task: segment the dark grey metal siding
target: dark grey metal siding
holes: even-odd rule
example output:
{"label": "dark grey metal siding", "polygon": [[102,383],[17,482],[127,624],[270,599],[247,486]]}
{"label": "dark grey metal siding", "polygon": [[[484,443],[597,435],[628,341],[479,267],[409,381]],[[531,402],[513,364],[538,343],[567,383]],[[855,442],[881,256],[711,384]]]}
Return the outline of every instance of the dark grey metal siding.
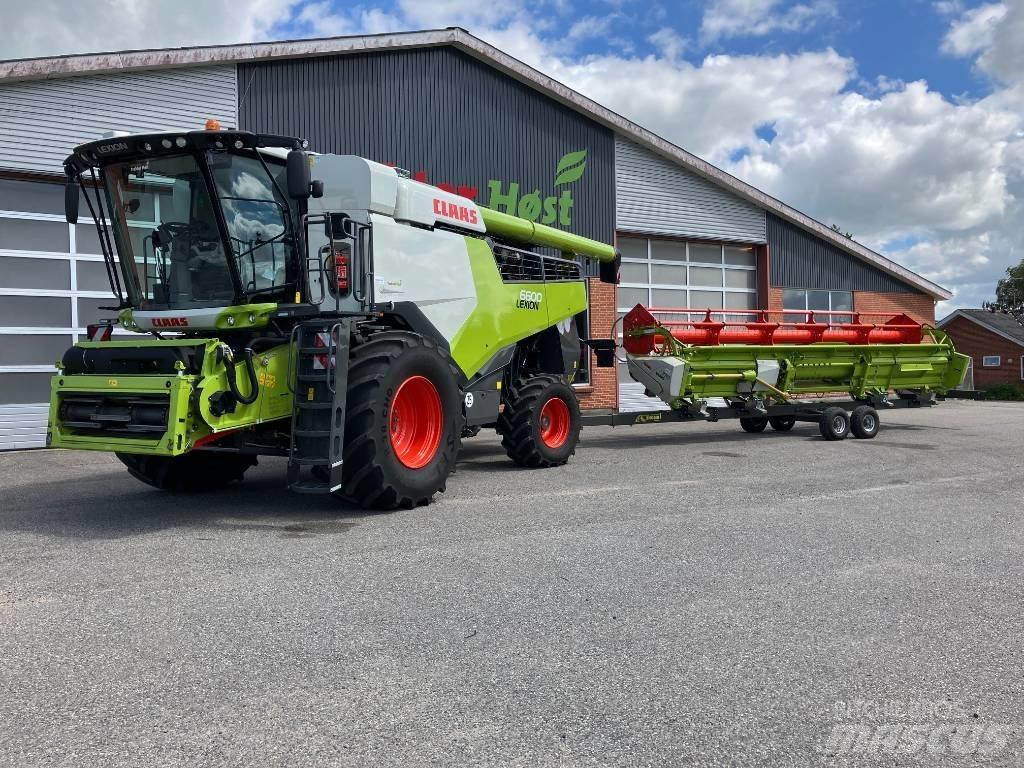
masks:
{"label": "dark grey metal siding", "polygon": [[[423,173],[429,183],[477,188],[476,201],[486,206],[489,202],[488,181],[499,180],[505,193],[512,182],[518,183],[521,196],[536,192],[542,199],[570,189],[573,199],[570,224],[561,228],[610,243],[614,234],[614,138],[609,130],[496,70],[450,47],[312,58],[238,65],[240,126],[248,129],[308,137],[313,151],[353,154]],[[556,168],[563,155],[587,149],[585,172],[580,179],[555,187]]]}
{"label": "dark grey metal siding", "polygon": [[767,235],[769,250],[771,286],[778,287],[858,291],[915,293],[919,291],[913,287],[791,224],[768,212],[767,217]]}

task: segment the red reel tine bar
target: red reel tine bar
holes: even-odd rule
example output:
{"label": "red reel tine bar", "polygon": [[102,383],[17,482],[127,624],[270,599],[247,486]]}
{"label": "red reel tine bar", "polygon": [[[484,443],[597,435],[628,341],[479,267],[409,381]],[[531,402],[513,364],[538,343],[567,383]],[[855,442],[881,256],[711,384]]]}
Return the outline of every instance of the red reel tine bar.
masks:
{"label": "red reel tine bar", "polygon": [[[679,308],[646,308],[638,304],[624,317],[623,326],[627,342],[631,330],[659,325],[669,330],[674,338],[683,343],[696,346],[714,346],[726,344],[759,345],[801,345],[818,343],[869,344],[917,344],[922,342],[923,326],[904,314],[786,310],[782,311],[752,310],[722,310]],[[643,354],[652,350],[653,338],[648,336],[626,344],[626,349],[634,354]],[[793,316],[803,316],[803,321],[792,322],[786,319]],[[836,316],[851,319],[846,322],[832,322]]]}

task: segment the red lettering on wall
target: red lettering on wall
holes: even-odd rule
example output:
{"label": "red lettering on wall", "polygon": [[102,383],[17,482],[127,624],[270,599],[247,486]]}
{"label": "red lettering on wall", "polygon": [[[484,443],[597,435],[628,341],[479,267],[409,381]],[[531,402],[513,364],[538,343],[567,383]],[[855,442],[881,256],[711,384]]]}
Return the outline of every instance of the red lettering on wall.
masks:
{"label": "red lettering on wall", "polygon": [[[474,201],[480,191],[477,187],[463,184],[455,185],[449,182],[442,182],[435,185],[441,190],[467,198]],[[420,169],[412,173],[412,178],[419,182],[429,184],[428,174],[426,170]],[[396,168],[399,167],[393,162],[388,161],[384,163],[387,167]]]}

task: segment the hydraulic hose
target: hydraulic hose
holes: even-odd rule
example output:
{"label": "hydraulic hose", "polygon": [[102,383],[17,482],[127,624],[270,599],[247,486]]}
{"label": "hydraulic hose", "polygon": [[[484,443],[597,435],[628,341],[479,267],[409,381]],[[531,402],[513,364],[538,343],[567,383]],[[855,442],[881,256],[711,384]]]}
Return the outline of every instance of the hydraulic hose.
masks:
{"label": "hydraulic hose", "polygon": [[255,402],[259,393],[259,386],[253,358],[253,349],[246,347],[243,352],[247,374],[250,386],[250,392],[249,396],[243,396],[237,388],[236,371],[232,353],[229,347],[223,353],[224,362],[227,374],[228,387],[233,397],[241,404],[248,405]]}

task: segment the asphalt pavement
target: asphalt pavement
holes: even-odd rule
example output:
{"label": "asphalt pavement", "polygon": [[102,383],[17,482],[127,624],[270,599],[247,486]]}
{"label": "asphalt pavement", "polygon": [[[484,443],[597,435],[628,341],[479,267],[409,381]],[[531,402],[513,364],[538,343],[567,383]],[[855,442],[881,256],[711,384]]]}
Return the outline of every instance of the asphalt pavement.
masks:
{"label": "asphalt pavement", "polygon": [[288,494],[282,460],[264,460],[235,490],[194,496],[164,494],[134,481],[111,455],[53,451],[0,453],[0,766],[407,765],[1024,765],[1024,405],[949,401],[936,408],[884,413],[877,439],[825,443],[814,425],[800,423],[793,432],[746,435],[735,422],[586,429],[577,454],[566,468],[515,469],[492,434],[469,439],[447,492],[426,508],[384,514],[363,513],[324,498]]}

